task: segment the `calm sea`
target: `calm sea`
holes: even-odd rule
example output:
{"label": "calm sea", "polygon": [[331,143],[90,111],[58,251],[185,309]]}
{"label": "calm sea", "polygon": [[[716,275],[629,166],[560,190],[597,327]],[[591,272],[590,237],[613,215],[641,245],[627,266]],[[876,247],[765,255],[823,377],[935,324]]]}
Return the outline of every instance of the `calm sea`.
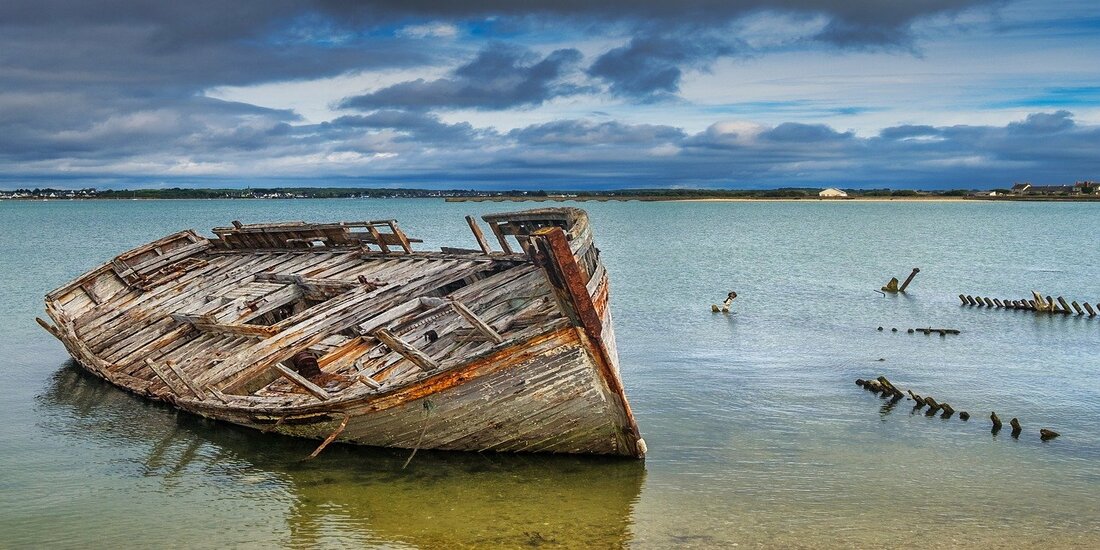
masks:
{"label": "calm sea", "polygon": [[[422,247],[475,246],[462,215],[519,209],[535,204],[453,203],[425,200],[1,202],[0,219],[0,547],[359,547],[676,547],[755,546],[1100,547],[1100,320],[959,307],[958,293],[1020,298],[1032,291],[1094,303],[1100,300],[1099,204],[977,203],[585,203],[611,277],[613,309],[624,383],[650,452],[645,462],[587,458],[420,452],[403,471],[408,452],[333,445],[314,461],[301,460],[317,445],[206,421],[131,397],[73,367],[62,347],[35,324],[45,292],[131,247],[179,229],[274,220],[352,220],[397,217],[408,234],[426,239]],[[879,375],[973,414],[969,422],[914,415],[905,401],[892,408],[852,382]],[[991,411],[1024,424],[1022,437],[989,434]],[[883,297],[874,290],[921,267],[908,295]],[[906,328],[957,327],[959,336],[908,335]],[[729,316],[709,312],[731,289],[740,293]],[[1042,426],[1062,433],[1046,444],[1038,439]]]}

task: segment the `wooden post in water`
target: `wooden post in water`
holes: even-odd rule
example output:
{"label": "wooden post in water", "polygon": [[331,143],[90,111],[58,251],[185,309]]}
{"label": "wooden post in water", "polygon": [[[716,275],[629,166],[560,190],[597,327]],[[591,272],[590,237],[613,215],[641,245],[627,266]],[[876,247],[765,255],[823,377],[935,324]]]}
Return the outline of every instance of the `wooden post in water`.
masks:
{"label": "wooden post in water", "polygon": [[1032,291],[1034,299],[1033,308],[1038,312],[1048,312],[1049,308],[1043,298],[1041,294],[1036,291]]}
{"label": "wooden post in water", "polygon": [[1063,297],[1060,296],[1056,299],[1061,307],[1061,313],[1066,314],[1070,314],[1071,310],[1069,305]]}
{"label": "wooden post in water", "polygon": [[994,303],[993,302],[990,298],[986,297],[984,300],[987,306],[988,307],[992,308],[994,307]]}
{"label": "wooden post in water", "polygon": [[959,298],[962,303],[962,305],[968,305],[968,303],[965,295],[962,294],[958,294]]}
{"label": "wooden post in water", "polygon": [[1090,317],[1096,316],[1096,312],[1093,308],[1089,303],[1085,302],[1084,304],[1084,308],[1088,313]]}
{"label": "wooden post in water", "polygon": [[995,298],[994,297],[993,302],[996,308],[1002,308],[1005,306],[1004,305],[999,299]]}
{"label": "wooden post in water", "polygon": [[1085,313],[1084,312],[1081,307],[1077,301],[1072,301],[1071,304],[1078,316],[1079,315],[1083,315]]}
{"label": "wooden post in water", "polygon": [[901,292],[905,292],[906,289],[912,281],[916,275],[920,272],[920,268],[914,268],[910,274],[898,290]]}

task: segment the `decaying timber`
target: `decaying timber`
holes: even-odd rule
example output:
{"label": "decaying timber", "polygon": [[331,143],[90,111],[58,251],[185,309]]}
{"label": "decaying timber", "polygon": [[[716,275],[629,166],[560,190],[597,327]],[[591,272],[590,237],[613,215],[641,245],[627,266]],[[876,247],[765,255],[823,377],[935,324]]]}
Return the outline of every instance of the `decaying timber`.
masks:
{"label": "decaying timber", "polygon": [[85,369],[124,389],[205,416],[266,431],[325,440],[379,446],[459,450],[586,453],[643,457],[645,450],[621,383],[608,302],[608,280],[584,210],[552,208],[483,216],[504,252],[493,252],[473,217],[468,218],[478,249],[443,248],[443,252],[417,252],[394,220],[316,224],[301,223],[240,224],[214,229],[214,239],[185,230],[126,252],[46,296],[46,310],[53,323],[38,319]]}

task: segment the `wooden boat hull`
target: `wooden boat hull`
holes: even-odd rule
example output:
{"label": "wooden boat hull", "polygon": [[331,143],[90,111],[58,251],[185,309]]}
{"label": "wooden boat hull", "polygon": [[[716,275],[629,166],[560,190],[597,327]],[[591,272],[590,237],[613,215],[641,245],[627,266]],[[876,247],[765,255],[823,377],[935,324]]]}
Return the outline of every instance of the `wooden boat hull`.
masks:
{"label": "wooden boat hull", "polygon": [[[481,251],[450,254],[455,266],[466,266],[469,259],[511,262],[495,276],[446,283],[402,305],[361,315],[375,332],[348,336],[347,323],[314,329],[307,314],[268,327],[219,319],[216,314],[165,313],[153,305],[179,303],[176,293],[191,292],[227,299],[215,285],[197,276],[190,282],[161,282],[163,268],[135,284],[125,278],[133,268],[114,260],[47,296],[47,310],[54,323],[39,322],[61,340],[83,368],[123,388],[207,417],[279,434],[341,442],[375,446],[473,451],[580,453],[641,457],[646,453],[621,384],[608,303],[608,282],[582,211],[548,209],[485,217],[506,252],[492,253],[472,221]],[[267,296],[298,290],[336,289],[309,310],[328,315],[324,300],[379,304],[386,289],[356,288],[345,279],[309,279],[297,274],[253,273],[240,279],[250,285],[287,283]],[[483,345],[452,342],[452,352],[439,352],[429,343],[423,352],[405,339],[438,331],[440,340],[459,339],[455,321],[439,320],[450,313],[447,303],[476,330],[462,332],[491,339]],[[317,349],[326,380],[338,378],[336,391],[323,389],[286,368],[291,353]],[[505,305],[541,293],[547,306],[541,325],[526,327],[514,311],[494,318]],[[162,329],[133,328],[135,334],[116,342],[88,327],[108,324],[101,318],[112,315],[129,322],[134,314]],[[176,265],[198,254],[213,254],[205,242],[188,235],[165,265]],[[239,255],[250,244],[244,235],[220,234],[228,255]],[[412,253],[404,235],[388,239],[406,248],[404,259],[429,264],[435,253]],[[161,248],[151,260],[136,249],[118,258],[137,257],[145,264],[173,254]],[[346,264],[351,274],[357,260],[326,252],[325,262]],[[251,358],[230,371],[221,365],[226,356]],[[196,350],[194,358],[181,351],[161,352],[167,343]],[[525,251],[522,255],[510,251],[506,236],[514,236]],[[383,365],[369,374],[351,369],[363,363]],[[393,259],[366,254],[364,263],[393,263]],[[323,348],[323,337],[344,339],[333,348]],[[361,310],[349,306],[341,310],[353,322]],[[358,291],[374,297],[373,301],[352,302]],[[364,382],[371,387],[340,385],[339,380]],[[139,310],[127,304],[144,301],[153,304]],[[223,343],[223,348],[203,344],[204,338]]]}

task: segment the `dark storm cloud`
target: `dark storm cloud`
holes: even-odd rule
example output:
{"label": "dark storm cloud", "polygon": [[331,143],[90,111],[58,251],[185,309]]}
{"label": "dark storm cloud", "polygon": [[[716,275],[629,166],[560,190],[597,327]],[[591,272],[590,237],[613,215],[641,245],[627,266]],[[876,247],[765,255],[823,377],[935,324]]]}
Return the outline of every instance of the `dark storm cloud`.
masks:
{"label": "dark storm cloud", "polygon": [[672,127],[572,120],[528,126],[502,136],[515,142],[512,147],[497,150],[489,161],[483,158],[462,168],[485,174],[524,174],[531,187],[579,188],[589,184],[607,187],[636,186],[641,182],[651,186],[700,185],[716,187],[841,186],[870,187],[986,188],[1008,186],[1015,180],[1065,182],[1100,175],[1100,160],[1094,153],[1100,146],[1100,127],[1075,124],[1070,113],[1034,113],[1022,121],[999,126],[901,126],[884,129],[878,136],[862,137],[824,125],[786,123],[771,127],[717,124],[692,136]]}
{"label": "dark storm cloud", "polygon": [[781,124],[762,134],[763,138],[771,141],[780,142],[809,143],[818,143],[827,141],[844,140],[852,138],[854,134],[850,132],[841,133],[824,124],[806,124],[789,122]]}
{"label": "dark storm cloud", "polygon": [[616,0],[601,2],[585,0],[534,0],[523,2],[508,0],[470,0],[446,2],[435,0],[386,0],[367,3],[384,8],[385,12],[444,18],[473,18],[497,15],[518,17],[533,16],[570,18],[583,23],[601,24],[610,21],[632,22],[640,26],[703,28],[719,27],[746,15],[768,11],[781,13],[820,14],[840,23],[835,28],[826,30],[821,38],[841,42],[895,42],[904,40],[908,25],[919,18],[935,14],[950,13],[977,6],[1001,4],[1004,0],[919,0],[897,1],[869,0],[689,0],[674,2],[663,0]]}
{"label": "dark storm cloud", "polygon": [[[760,12],[820,16],[829,22],[818,39],[843,45],[905,43],[911,25],[920,18],[998,2],[991,0],[830,0],[582,1],[578,0],[480,1],[195,0],[187,2],[153,2],[133,0],[7,0],[0,9],[0,174],[130,173],[163,176],[164,166],[216,164],[224,175],[280,163],[317,162],[317,173],[303,163],[301,173],[323,176],[330,158],[345,159],[345,151],[378,156],[378,174],[451,173],[460,166],[491,182],[527,170],[549,182],[556,173],[576,178],[589,168],[609,182],[616,168],[633,177],[651,171],[659,181],[718,182],[764,173],[786,173],[779,169],[798,158],[853,163],[860,148],[876,147],[891,153],[916,146],[935,159],[937,143],[890,143],[886,136],[866,140],[827,128],[780,125],[748,141],[721,134],[688,136],[671,127],[564,121],[530,127],[507,134],[444,121],[426,111],[433,108],[499,109],[536,106],[550,98],[592,92],[591,83],[603,83],[611,94],[647,101],[677,93],[684,69],[704,67],[718,57],[738,53],[738,42],[723,35],[731,22]],[[580,52],[568,48],[542,56],[511,47],[493,47],[439,80],[413,80],[347,100],[349,105],[370,112],[321,124],[304,124],[294,113],[203,97],[210,88],[313,79],[387,68],[437,67],[454,59],[457,49],[443,40],[415,40],[395,31],[405,25],[424,22],[483,23],[490,19],[513,30],[518,42],[533,28],[578,37],[633,36],[582,68]],[[988,154],[1001,155],[1022,148],[1027,136],[1043,135],[1044,144],[1027,150],[1042,165],[1044,156],[1057,154],[1079,164],[1080,143],[1096,145],[1091,128],[1075,125],[1067,113],[1037,115],[1008,128],[935,128],[935,139],[953,143],[991,143]],[[1076,136],[1077,143],[1061,141],[1066,134]],[[760,157],[740,157],[742,150]]]}
{"label": "dark storm cloud", "polygon": [[449,109],[464,108],[487,109],[501,109],[540,104],[554,97],[580,93],[583,88],[560,81],[566,72],[578,63],[582,57],[579,51],[572,49],[557,50],[541,58],[525,49],[503,44],[493,44],[484,49],[470,62],[457,68],[450,77],[428,81],[421,79],[400,83],[366,94],[348,98],[341,102],[340,107],[367,110],[392,108],[419,110],[436,108]]}
{"label": "dark storm cloud", "polygon": [[1053,113],[1036,113],[1029,115],[1024,121],[1010,124],[1008,129],[1026,135],[1030,135],[1062,132],[1071,129],[1076,125],[1069,111],[1061,110]]}
{"label": "dark storm cloud", "polygon": [[590,75],[607,81],[613,94],[651,100],[667,97],[678,92],[682,72],[680,66],[694,66],[734,52],[733,46],[713,38],[648,36],[634,38],[626,45],[610,50],[599,57],[586,72]]}

